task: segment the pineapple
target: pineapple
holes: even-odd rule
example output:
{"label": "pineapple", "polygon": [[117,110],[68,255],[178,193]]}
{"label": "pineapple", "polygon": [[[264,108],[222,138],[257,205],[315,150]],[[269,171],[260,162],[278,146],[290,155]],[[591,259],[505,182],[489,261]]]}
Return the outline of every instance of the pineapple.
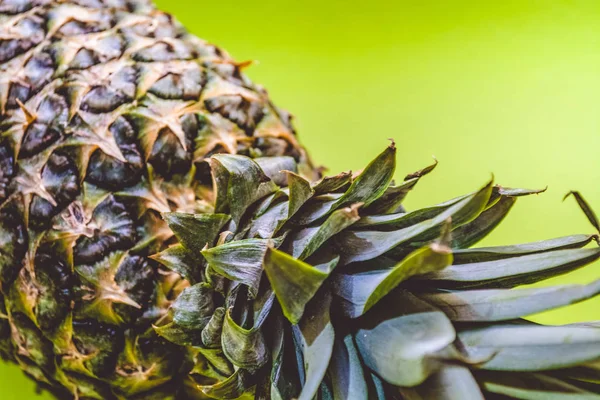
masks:
{"label": "pineapple", "polygon": [[600,283],[543,288],[511,289],[580,268],[600,258],[600,248],[586,246],[598,240],[598,235],[575,235],[533,243],[483,248],[472,248],[501,222],[519,197],[540,193],[534,190],[507,189],[490,182],[475,192],[432,206],[406,213],[401,202],[436,163],[394,182],[396,150],[393,142],[359,174],[344,173],[322,178],[297,140],[288,114],[272,105],[263,89],[249,81],[241,72],[248,63],[237,63],[221,50],[187,33],[170,17],[143,0],[2,0],[0,12],[0,357],[17,365],[40,385],[61,399],[461,399],[599,399],[600,324],[595,323],[540,327],[522,317],[590,298],[600,293]]}

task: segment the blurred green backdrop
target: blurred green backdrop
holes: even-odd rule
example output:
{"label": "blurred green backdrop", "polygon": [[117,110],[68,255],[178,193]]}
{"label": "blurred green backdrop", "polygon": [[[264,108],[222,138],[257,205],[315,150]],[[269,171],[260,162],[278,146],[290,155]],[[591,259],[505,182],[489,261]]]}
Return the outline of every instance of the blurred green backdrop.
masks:
{"label": "blurred green backdrop", "polygon": [[[564,204],[560,199],[569,189],[580,189],[600,213],[600,4],[596,1],[559,0],[478,2],[472,1],[313,0],[293,1],[285,0],[235,1],[157,0],[159,7],[172,13],[194,33],[227,49],[236,59],[258,61],[246,73],[269,89],[276,103],[294,113],[301,138],[317,163],[328,166],[334,172],[362,167],[388,144],[387,138],[396,138],[399,150],[399,176],[429,164],[433,154],[441,161],[437,171],[422,181],[407,201],[408,207],[433,204],[477,188],[493,174],[504,185],[536,188],[550,186],[541,197],[522,199],[500,229],[484,241],[488,245],[536,240],[591,230],[572,198]],[[0,364],[0,399],[9,400],[36,398],[33,387],[16,368]],[[562,323],[599,318],[600,299],[536,317],[537,321]],[[559,278],[559,282],[586,282],[600,277],[600,272],[594,268]]]}

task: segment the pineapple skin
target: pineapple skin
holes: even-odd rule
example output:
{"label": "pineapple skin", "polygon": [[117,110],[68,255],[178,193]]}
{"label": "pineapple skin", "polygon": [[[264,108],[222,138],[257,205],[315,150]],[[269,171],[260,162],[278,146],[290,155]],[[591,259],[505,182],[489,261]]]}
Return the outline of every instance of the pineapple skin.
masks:
{"label": "pineapple skin", "polygon": [[0,6],[0,357],[18,364],[31,377],[62,399],[151,399],[202,398],[198,391],[186,389],[185,379],[193,365],[193,355],[157,336],[152,327],[164,318],[170,305],[190,283],[148,257],[176,241],[160,214],[175,211],[200,213],[213,211],[212,179],[205,159],[218,152],[255,156],[292,156],[306,175],[316,174],[303,148],[298,143],[288,114],[272,105],[265,90],[249,81],[241,71],[248,63],[236,63],[222,50],[186,32],[171,16],[155,9],[150,2],[130,0],[2,0]]}

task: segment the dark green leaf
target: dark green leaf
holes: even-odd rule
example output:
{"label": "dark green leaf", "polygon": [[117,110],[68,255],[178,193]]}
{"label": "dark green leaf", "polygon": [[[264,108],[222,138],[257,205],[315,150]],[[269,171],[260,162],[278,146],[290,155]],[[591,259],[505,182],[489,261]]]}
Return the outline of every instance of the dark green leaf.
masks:
{"label": "dark green leaf", "polygon": [[600,248],[573,249],[561,250],[491,261],[457,265],[453,265],[441,271],[415,278],[439,287],[466,288],[501,287],[512,287],[518,285],[533,283],[577,269],[600,258]]}
{"label": "dark green leaf", "polygon": [[203,329],[201,333],[202,342],[205,348],[221,348],[221,338],[223,326],[226,310],[222,307],[217,307],[214,311],[208,323]]}
{"label": "dark green leaf", "polygon": [[257,293],[262,273],[262,269],[263,259],[269,245],[275,242],[269,239],[245,239],[231,242],[212,248],[203,250],[202,253],[210,265],[216,272],[230,280],[241,282],[249,287],[250,291],[254,296]]}
{"label": "dark green leaf", "polygon": [[598,232],[600,232],[600,223],[595,213],[591,207],[579,192],[575,191],[571,191],[565,196],[565,200],[570,194],[574,196],[578,204],[588,219],[588,220],[596,230]]}
{"label": "dark green leaf", "polygon": [[550,287],[507,290],[503,289],[490,289],[424,294],[419,294],[419,297],[445,312],[452,321],[495,321],[516,319],[544,311],[576,303],[591,298],[600,294],[600,279],[587,285],[565,285]]}
{"label": "dark green leaf", "polygon": [[344,274],[337,274],[334,281],[334,292],[342,298],[342,309],[348,317],[355,318],[364,314],[402,282],[413,276],[443,269],[452,263],[452,255],[449,248],[435,242],[413,252],[404,259],[391,268],[383,269],[368,269],[363,272]]}
{"label": "dark green leaf", "polygon": [[395,170],[396,160],[396,148],[394,142],[379,155],[374,159],[352,183],[349,188],[333,207],[334,209],[338,207],[355,203],[364,203],[365,207],[369,205],[383,194],[391,182]]}
{"label": "dark green leaf", "polygon": [[291,239],[292,253],[295,257],[303,260],[307,258],[322,246],[328,239],[342,231],[360,219],[358,212],[360,204],[356,204],[349,207],[345,207],[334,212],[327,218],[324,223],[317,227],[307,228],[299,232]]}
{"label": "dark green leaf", "polygon": [[170,247],[157,254],[151,255],[150,258],[155,260],[171,270],[177,273],[194,284],[202,281],[202,272],[203,270],[201,262],[197,256],[196,257],[186,248],[180,244]]}
{"label": "dark green leaf", "polygon": [[304,367],[304,381],[301,393],[298,397],[298,400],[312,400],[319,389],[327,370],[333,349],[335,334],[330,319],[330,314],[331,296],[327,290],[323,290],[318,293],[308,305],[306,309],[303,317],[298,325],[293,326],[295,340],[303,355]]}
{"label": "dark green leaf", "polygon": [[272,367],[270,376],[271,396],[271,400],[283,400],[296,398],[300,391],[300,378],[297,358],[291,330],[289,324],[284,323],[283,317],[278,314],[269,322],[273,333],[273,339],[270,347],[272,350]]}
{"label": "dark green leaf", "polygon": [[429,240],[439,235],[446,221],[451,217],[453,226],[459,226],[472,220],[480,214],[488,200],[491,192],[492,181],[477,193],[458,202],[433,218],[399,230],[390,232],[370,231],[343,232],[336,237],[336,244],[340,250],[343,264],[369,260],[384,254],[401,244],[412,241],[420,241]]}
{"label": "dark green leaf", "polygon": [[197,214],[175,213],[166,213],[162,215],[179,241],[188,249],[197,254],[207,245],[212,246],[224,225],[230,220],[230,216],[223,214]]}
{"label": "dark green leaf", "polygon": [[335,176],[329,177],[325,177],[312,186],[315,194],[316,195],[320,195],[324,194],[333,193],[343,189],[351,183],[352,179],[352,173],[348,172],[344,172]]}
{"label": "dark green leaf", "polygon": [[452,235],[453,239],[452,244],[452,248],[458,249],[463,248],[467,248],[475,244],[484,238],[499,225],[509,212],[516,201],[516,197],[502,197],[496,204],[482,212],[476,219],[454,230]]}
{"label": "dark green leaf", "polygon": [[273,249],[268,249],[264,258],[264,269],[282,309],[284,316],[293,324],[297,324],[300,320],[304,312],[306,304],[311,300],[328,276],[328,274],[324,273],[305,263],[283,252]]}
{"label": "dark green leaf", "polygon": [[289,212],[289,203],[286,201],[272,206],[270,209],[254,220],[250,222],[250,226],[246,236],[249,238],[256,238],[269,239],[276,235],[279,230],[287,220]]}
{"label": "dark green leaf", "polygon": [[224,213],[228,211],[235,223],[238,223],[248,207],[259,199],[275,191],[277,187],[273,181],[266,175],[255,161],[247,157],[238,155],[218,154],[211,157],[210,162],[213,171],[213,175],[217,189],[216,191],[217,195],[215,211]]}
{"label": "dark green leaf", "polygon": [[408,292],[404,291],[394,291],[386,302],[381,302],[360,320],[360,327],[356,333],[355,338],[357,347],[365,364],[379,376],[391,384],[399,386],[410,387],[421,384],[440,367],[440,363],[436,361],[441,353],[445,353],[450,345],[454,342],[456,334],[450,320],[441,312],[434,309]]}
{"label": "dark green leaf", "polygon": [[267,176],[276,184],[280,186],[288,186],[288,177],[285,171],[290,171],[296,173],[298,169],[297,164],[293,157],[285,156],[281,156],[277,157],[261,157],[253,159]]}
{"label": "dark green leaf", "polygon": [[400,212],[392,214],[381,215],[365,216],[355,225],[355,228],[361,227],[386,231],[396,230],[411,226],[434,218],[458,203],[473,196],[473,194],[469,194],[452,199],[440,204],[415,210],[410,212]]}
{"label": "dark green leaf", "polygon": [[238,369],[230,377],[223,381],[210,385],[201,385],[197,387],[206,395],[212,398],[219,399],[226,399],[249,400],[254,399],[254,394],[246,393],[255,383],[252,375],[247,371],[243,369]]}
{"label": "dark green leaf", "polygon": [[509,258],[558,250],[582,248],[598,237],[595,235],[574,235],[570,236],[529,243],[515,245],[466,249],[457,249],[453,250],[455,264],[464,264],[478,262],[500,260],[498,259]]}
{"label": "dark green leaf", "polygon": [[196,345],[201,344],[201,340],[200,336],[203,329],[209,321],[215,309],[213,297],[214,293],[213,289],[207,283],[200,283],[183,290],[170,309],[172,316],[172,322],[162,326],[155,326],[154,328],[157,333],[168,340],[180,345]]}
{"label": "dark green leaf", "polygon": [[292,217],[300,208],[305,202],[313,196],[314,192],[310,184],[307,180],[296,174],[288,172],[289,198],[288,219]]}
{"label": "dark green leaf", "polygon": [[348,399],[359,400],[369,400],[369,395],[365,377],[365,372],[362,367],[362,363],[359,357],[352,335],[347,335],[342,339],[338,337],[335,342],[331,362],[329,366],[328,375],[330,377],[334,400],[344,400]]}
{"label": "dark green leaf", "polygon": [[431,172],[438,164],[437,159],[433,164],[427,167],[406,176],[403,183],[397,186],[390,186],[383,195],[373,202],[365,211],[369,214],[385,214],[397,212],[406,196],[416,185],[421,178]]}
{"label": "dark green leaf", "polygon": [[496,371],[492,372],[481,371],[477,373],[477,377],[486,391],[514,398],[528,400],[600,400],[600,395],[586,390],[574,384],[546,374],[538,373],[520,373],[500,372]]}
{"label": "dark green leaf", "polygon": [[[273,292],[267,291],[255,301],[256,315],[253,319],[251,327],[245,328],[236,322],[232,316],[232,308],[228,309],[225,316],[222,333],[222,346],[224,353],[233,364],[238,367],[251,370],[256,370],[268,362],[270,355],[262,329],[261,329],[271,310],[274,300]],[[247,303],[242,306],[248,306]]]}

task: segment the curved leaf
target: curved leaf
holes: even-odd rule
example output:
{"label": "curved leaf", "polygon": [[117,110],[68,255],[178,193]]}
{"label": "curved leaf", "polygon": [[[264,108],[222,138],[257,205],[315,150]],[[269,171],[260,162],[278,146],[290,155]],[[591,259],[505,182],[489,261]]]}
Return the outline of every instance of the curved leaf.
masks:
{"label": "curved leaf", "polygon": [[488,370],[515,371],[538,371],[572,367],[600,358],[600,329],[592,327],[574,326],[557,326],[523,325],[505,324],[507,325],[495,325],[466,330],[459,332],[459,338],[469,356],[477,358],[481,355],[493,354],[490,360],[475,367]]}
{"label": "curved leaf", "polygon": [[587,285],[563,285],[550,287],[506,290],[507,289],[488,289],[437,293],[419,294],[420,298],[435,306],[446,313],[451,320],[468,322],[483,321],[496,321],[516,319],[544,311],[576,303],[591,298],[600,294],[600,279]]}
{"label": "curved leaf", "polygon": [[263,259],[269,245],[273,243],[273,240],[267,239],[247,239],[226,243],[219,246],[203,250],[202,253],[212,268],[221,275],[231,280],[240,282],[248,286],[252,295],[255,296],[258,290],[263,268]]}
{"label": "curved leaf", "polygon": [[437,359],[439,354],[445,351],[454,342],[456,335],[450,320],[441,312],[434,309],[408,292],[404,291],[395,291],[386,303],[381,302],[360,321],[360,326],[355,335],[357,347],[365,364],[379,376],[391,384],[399,386],[410,387],[421,384],[440,367],[440,363]]}
{"label": "curved leaf", "polygon": [[366,381],[365,372],[362,367],[362,363],[356,349],[352,335],[346,335],[343,339],[337,338],[335,342],[331,362],[329,366],[328,375],[330,377],[334,400],[344,400],[352,398],[354,400],[369,400],[369,393]]}
{"label": "curved leaf", "polygon": [[399,388],[404,400],[485,400],[477,382],[467,367],[449,364],[443,366],[440,370],[431,376],[424,384],[414,388]]}
{"label": "curved leaf", "polygon": [[330,314],[331,296],[327,290],[319,292],[308,305],[306,309],[303,317],[298,325],[293,326],[294,337],[296,344],[301,350],[303,356],[304,372],[304,380],[302,390],[297,400],[312,400],[319,389],[327,370],[333,349],[335,334],[330,319]]}
{"label": "curved leaf", "polygon": [[584,249],[568,249],[528,255],[491,261],[454,265],[440,271],[415,278],[426,282],[426,284],[439,287],[466,288],[501,287],[512,287],[519,285],[533,283],[577,269],[600,258],[600,248]]}
{"label": "curved leaf", "polygon": [[231,219],[227,214],[195,214],[177,213],[164,213],[163,217],[181,244],[188,249],[197,255],[206,245],[212,246],[224,225]]}
{"label": "curved leaf", "polygon": [[311,300],[328,276],[329,275],[283,252],[273,249],[268,249],[264,258],[264,269],[282,309],[284,316],[293,324],[297,324],[300,320],[304,312],[306,304]]}
{"label": "curved leaf", "polygon": [[459,226],[470,221],[479,215],[487,203],[492,189],[492,182],[490,182],[477,193],[458,202],[433,218],[399,230],[390,232],[370,231],[343,232],[336,237],[336,244],[340,250],[343,264],[368,260],[378,257],[405,242],[429,240],[440,234],[442,227],[447,220],[451,217],[453,226]]}
{"label": "curved leaf", "polygon": [[391,268],[375,270],[371,269],[361,272],[345,274],[341,273],[336,275],[334,282],[334,292],[342,298],[342,309],[349,318],[356,318],[365,313],[402,282],[413,276],[443,269],[452,263],[452,255],[448,247],[435,243],[412,252],[403,260]]}

